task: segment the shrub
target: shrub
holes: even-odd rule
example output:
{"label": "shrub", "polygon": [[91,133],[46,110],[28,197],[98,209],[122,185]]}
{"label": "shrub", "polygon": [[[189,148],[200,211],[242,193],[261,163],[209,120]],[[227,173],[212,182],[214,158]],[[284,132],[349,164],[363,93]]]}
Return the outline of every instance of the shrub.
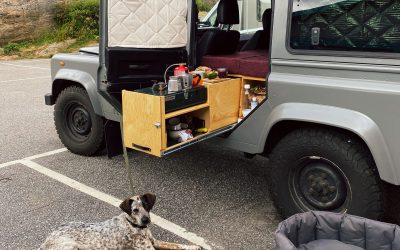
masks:
{"label": "shrub", "polygon": [[13,54],[17,52],[19,52],[19,50],[23,47],[24,47],[25,44],[23,43],[19,43],[11,42],[9,43],[3,47],[3,50],[5,55],[9,55]]}
{"label": "shrub", "polygon": [[56,5],[54,12],[55,12],[54,19],[55,22],[58,27],[58,40],[63,40],[69,38],[74,38],[86,40],[94,39],[98,36],[99,32],[99,0],[72,0]]}
{"label": "shrub", "polygon": [[199,11],[203,11],[207,12],[211,9],[213,5],[209,2],[211,1],[201,0],[196,0],[196,3]]}

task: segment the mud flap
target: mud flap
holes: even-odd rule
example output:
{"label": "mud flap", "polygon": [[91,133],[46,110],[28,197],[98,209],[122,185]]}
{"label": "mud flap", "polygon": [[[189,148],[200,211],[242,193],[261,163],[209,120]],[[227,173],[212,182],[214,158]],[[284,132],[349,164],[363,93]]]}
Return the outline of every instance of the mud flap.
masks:
{"label": "mud flap", "polygon": [[122,141],[121,136],[120,124],[117,122],[109,120],[107,120],[104,126],[105,138],[106,143],[107,155],[110,158],[120,155],[123,153]]}

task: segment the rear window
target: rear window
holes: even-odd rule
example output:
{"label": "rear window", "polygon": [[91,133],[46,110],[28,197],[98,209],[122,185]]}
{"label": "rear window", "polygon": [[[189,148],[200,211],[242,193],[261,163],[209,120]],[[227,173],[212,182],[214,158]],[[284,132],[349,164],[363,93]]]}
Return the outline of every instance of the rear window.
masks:
{"label": "rear window", "polygon": [[263,14],[266,9],[270,9],[271,7],[271,0],[257,0],[257,20],[260,22],[262,22],[262,18]]}
{"label": "rear window", "polygon": [[297,50],[324,50],[347,51],[380,52],[400,53],[400,0],[297,0],[293,0],[293,7],[291,24],[290,47]]}

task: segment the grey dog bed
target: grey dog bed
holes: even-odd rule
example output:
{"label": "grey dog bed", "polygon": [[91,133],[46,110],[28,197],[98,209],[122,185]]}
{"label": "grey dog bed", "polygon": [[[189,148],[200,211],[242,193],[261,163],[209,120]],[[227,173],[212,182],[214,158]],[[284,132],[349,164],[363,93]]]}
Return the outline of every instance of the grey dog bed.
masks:
{"label": "grey dog bed", "polygon": [[309,212],[295,215],[280,223],[275,234],[275,238],[278,250],[315,250],[319,249],[328,250],[359,250],[363,249],[370,250],[400,250],[400,227],[395,225],[375,221],[351,215],[323,212]]}

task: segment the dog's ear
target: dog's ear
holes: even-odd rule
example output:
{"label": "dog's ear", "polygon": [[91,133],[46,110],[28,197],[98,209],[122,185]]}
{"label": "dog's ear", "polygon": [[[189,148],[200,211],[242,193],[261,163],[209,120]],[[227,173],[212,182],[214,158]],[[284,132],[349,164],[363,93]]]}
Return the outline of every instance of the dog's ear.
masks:
{"label": "dog's ear", "polygon": [[132,208],[131,208],[133,201],[132,199],[128,198],[126,199],[121,203],[119,207],[126,213],[130,215],[132,212]]}
{"label": "dog's ear", "polygon": [[145,210],[149,212],[153,207],[155,203],[156,199],[156,196],[154,194],[150,193],[147,193],[141,196],[140,197],[141,200],[144,208],[145,208]]}

